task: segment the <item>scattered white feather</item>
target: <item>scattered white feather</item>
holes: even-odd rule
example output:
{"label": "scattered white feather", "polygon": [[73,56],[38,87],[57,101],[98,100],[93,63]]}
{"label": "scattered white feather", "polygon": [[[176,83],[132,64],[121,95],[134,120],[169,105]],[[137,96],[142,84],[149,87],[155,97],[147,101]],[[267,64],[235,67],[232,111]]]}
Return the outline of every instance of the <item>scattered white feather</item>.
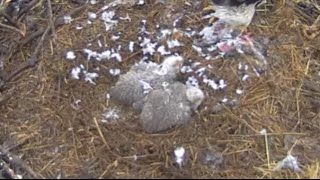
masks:
{"label": "scattered white feather", "polygon": [[100,120],[104,123],[108,123],[115,120],[119,119],[120,117],[118,114],[118,113],[115,109],[111,109],[107,111],[102,114],[102,120]]}
{"label": "scattered white feather", "polygon": [[118,76],[121,72],[121,70],[119,69],[110,69],[109,72],[112,76]]}
{"label": "scattered white feather", "polygon": [[19,174],[16,174],[16,178],[19,179],[23,179],[23,176]]}
{"label": "scattered white feather", "polygon": [[157,42],[153,43],[152,44],[151,39],[147,38],[143,38],[143,40],[140,44],[140,46],[142,49],[144,55],[151,54],[149,55],[153,55],[156,50],[155,49],[157,44],[158,44]]}
{"label": "scattered white feather", "polygon": [[177,40],[168,40],[167,43],[169,49],[176,47],[178,47],[182,46],[180,42]]}
{"label": "scattered white feather", "polygon": [[94,82],[95,79],[99,77],[100,76],[96,73],[94,72],[90,73],[92,72],[83,71],[84,75],[84,79],[85,81],[95,85],[97,84]]}
{"label": "scattered white feather", "polygon": [[200,62],[195,62],[193,63],[192,63],[191,67],[194,68],[198,66],[198,65],[202,65],[201,64]]}
{"label": "scattered white feather", "polygon": [[253,68],[254,71],[258,78],[259,76],[260,78],[260,73],[255,69],[257,68]]}
{"label": "scattered white feather", "polygon": [[100,71],[100,67],[95,67],[94,70],[96,71]]}
{"label": "scattered white feather", "polygon": [[93,51],[89,49],[83,49],[83,52],[87,54],[87,60],[90,60],[93,56],[93,58],[97,57],[97,52]]}
{"label": "scattered white feather", "polygon": [[243,94],[243,90],[242,90],[238,88],[237,90],[236,88],[236,94],[240,95]]}
{"label": "scattered white feather", "polygon": [[[194,28],[188,28],[178,32],[185,36],[192,38],[196,35],[200,35],[204,43],[210,43],[205,46],[193,44],[192,47],[199,55],[208,60],[213,60],[223,56],[223,52],[216,56],[212,57],[211,55],[216,53],[210,53],[218,50],[232,46],[241,52],[241,47],[242,45],[239,39],[230,36],[231,30],[229,29],[218,31],[219,24],[215,24],[212,26],[204,27],[200,32],[194,31]],[[135,42],[139,42],[136,48],[140,47],[144,55],[141,60],[141,62],[150,57],[145,55],[153,55],[156,51],[162,56],[173,54],[170,51],[171,48],[183,46],[183,44],[177,40],[170,39],[170,36],[178,29],[164,29],[159,25],[157,25],[158,35],[147,31],[146,25],[148,20],[143,19],[141,23],[138,41],[133,40],[128,43],[126,49],[133,53],[135,46]],[[98,52],[88,49],[83,49],[83,51],[87,56],[87,60],[95,60],[99,61],[106,60],[116,60],[120,62],[122,61],[121,52],[121,44],[116,49],[116,42],[113,46],[112,43],[104,46],[98,39],[98,44],[101,50],[104,47],[108,48]],[[202,63],[192,60],[194,61],[190,61],[191,66],[183,66],[180,71],[183,73],[195,72],[197,78],[201,77],[200,81],[201,81],[214,90],[225,89],[227,85],[224,80],[218,80],[210,79],[205,75],[206,67],[198,66]],[[112,30],[118,23],[118,20],[132,20],[127,13],[125,17],[116,16],[116,12],[108,9],[119,4],[123,4],[127,0],[116,0],[103,7],[99,12],[102,12],[100,18],[106,27],[106,31]],[[80,79],[80,73],[83,73],[84,80],[95,85],[94,81],[99,75],[96,73],[88,73],[81,66],[71,69],[71,76],[75,79]],[[186,85],[199,86],[198,80],[193,76],[186,81]],[[144,88],[144,93],[148,93],[152,88],[148,83],[141,81]],[[113,76],[117,76],[121,73],[120,69],[109,69],[109,73]],[[97,19],[98,13],[88,12],[88,20],[93,20]],[[164,75],[168,72],[165,67],[153,72],[159,75]],[[64,56],[68,59],[76,59],[74,52],[70,51]],[[238,63],[238,70],[248,70],[249,66],[244,64]],[[111,41],[117,41],[122,38],[120,35],[116,34],[111,36]],[[73,21],[71,17],[65,16],[65,23],[70,23]],[[246,81],[249,77],[249,74],[244,74],[241,78],[242,81]],[[144,0],[134,0],[135,4],[145,4]],[[256,49],[252,49],[259,52],[253,52],[263,60],[262,54]],[[181,17],[174,20],[173,24],[175,27],[181,18]],[[243,90],[237,88],[236,93],[239,95],[243,93]],[[159,43],[166,40],[164,39],[169,39],[164,46]],[[253,68],[258,77],[260,75],[257,70],[258,69]],[[219,102],[226,102],[229,100],[225,98]],[[81,29],[84,27],[76,26],[77,29]],[[92,0],[93,4],[98,2]],[[162,85],[165,89],[165,84]]]}
{"label": "scattered white feather", "polygon": [[71,77],[75,79],[80,79],[79,74],[80,76],[81,71],[80,67],[74,67],[73,69],[72,67],[71,73]]}
{"label": "scattered white feather", "polygon": [[219,81],[219,88],[221,89],[225,89],[223,88],[227,87],[227,85],[223,79],[222,79],[220,80]]}
{"label": "scattered white feather", "polygon": [[114,34],[111,38],[112,41],[116,41],[116,40],[120,39],[120,36],[115,35]]}
{"label": "scattered white feather", "polygon": [[188,80],[186,81],[186,85],[189,86],[199,87],[199,83],[197,79],[193,76],[192,77],[188,77]]}
{"label": "scattered white feather", "polygon": [[88,12],[88,16],[89,20],[93,20],[97,18],[97,14],[92,12]]}
{"label": "scattered white feather", "polygon": [[139,33],[144,34],[150,34],[147,30],[146,26],[147,20],[143,19],[142,22],[141,20],[142,26],[138,28],[140,28]]}
{"label": "scattered white feather", "polygon": [[146,4],[145,3],[145,1],[143,0],[139,0],[137,4],[140,5]]}
{"label": "scattered white feather", "polygon": [[266,129],[262,129],[260,132],[261,135],[266,135],[267,134],[267,130]]}
{"label": "scattered white feather", "polygon": [[199,69],[195,71],[196,74],[201,77],[202,76],[203,76],[206,70],[206,67],[201,67],[203,68],[199,68]]}
{"label": "scattered white feather", "polygon": [[83,29],[83,26],[77,25],[76,28],[76,30],[80,30]]}
{"label": "scattered white feather", "polygon": [[75,53],[72,51],[68,51],[66,54],[66,59],[70,60],[74,60],[76,57]]}
{"label": "scattered white feather", "polygon": [[132,41],[130,41],[128,47],[129,45],[129,51],[132,53],[134,50],[134,42]]}
{"label": "scattered white feather", "polygon": [[200,54],[204,54],[202,52],[202,48],[195,45],[192,45],[192,48],[197,52]]}
{"label": "scattered white feather", "polygon": [[165,56],[163,55],[168,55],[172,53],[168,51],[167,51],[165,46],[161,45],[163,46],[159,46],[157,50],[157,53],[158,51],[161,55]]}
{"label": "scattered white feather", "polygon": [[166,38],[167,37],[171,35],[172,34],[172,30],[166,29],[164,29],[160,31],[161,33],[160,39]]}
{"label": "scattered white feather", "polygon": [[300,165],[296,157],[295,157],[290,154],[285,157],[287,158],[285,158],[277,164],[277,166],[272,170],[277,171],[278,171],[282,169],[290,169],[295,172],[297,172],[301,171]]}
{"label": "scattered white feather", "polygon": [[[95,51],[93,51],[89,49],[83,49],[83,52],[87,54],[87,60],[91,60],[89,59],[93,58],[98,61],[112,59],[110,58],[115,58],[117,61],[122,62],[122,56],[117,52],[115,51],[118,51],[114,49],[108,50],[106,50],[100,53],[99,53]],[[121,50],[121,45],[120,48]]]}
{"label": "scattered white feather", "polygon": [[102,7],[101,10],[102,11],[104,11],[110,8],[110,6],[108,5],[106,5]]}
{"label": "scattered white feather", "polygon": [[94,5],[98,3],[97,2],[96,0],[90,0],[90,4]]}
{"label": "scattered white feather", "polygon": [[64,23],[66,24],[70,24],[73,20],[71,16],[64,16]]}
{"label": "scattered white feather", "polygon": [[178,22],[182,19],[182,17],[178,17],[180,18],[175,19],[173,23],[173,26],[176,27]]}
{"label": "scattered white feather", "polygon": [[214,90],[218,90],[219,88],[218,84],[213,80],[209,79],[206,78],[208,77],[204,77],[203,80],[203,82],[213,89]]}
{"label": "scattered white feather", "polygon": [[110,95],[108,92],[106,95],[106,99],[108,99],[109,100],[111,96]]}
{"label": "scattered white feather", "polygon": [[209,42],[212,41],[213,36],[214,32],[214,28],[212,27],[207,26],[205,27],[200,31],[199,35],[203,37],[202,38],[205,42]]}
{"label": "scattered white feather", "polygon": [[182,164],[184,160],[185,156],[184,158],[185,154],[185,149],[183,147],[179,147],[174,150],[175,159],[176,163],[180,166],[182,166]]}
{"label": "scattered white feather", "polygon": [[120,54],[118,53],[113,53],[112,55],[111,53],[111,58],[115,58],[118,62],[122,62],[122,58]]}
{"label": "scattered white feather", "polygon": [[192,70],[191,66],[182,66],[181,71],[180,69],[181,73],[186,73],[193,72],[193,68]]}
{"label": "scattered white feather", "polygon": [[224,97],[221,101],[222,103],[226,103],[228,100],[228,98]]}
{"label": "scattered white feather", "polygon": [[110,50],[106,50],[102,52],[103,53],[98,54],[98,56],[97,60],[110,59],[111,58],[111,54],[112,54]]}
{"label": "scattered white feather", "polygon": [[115,16],[115,12],[113,11],[104,11],[101,16],[101,18],[104,22],[105,26],[105,30],[108,31],[112,29],[116,24],[117,26],[118,21],[117,20],[113,20],[114,16]]}
{"label": "scattered white feather", "polygon": [[249,77],[249,75],[245,74],[244,76],[243,74],[242,81],[246,81]]}
{"label": "scattered white feather", "polygon": [[244,69],[246,72],[249,68],[249,66],[247,65],[246,66],[245,64]]}

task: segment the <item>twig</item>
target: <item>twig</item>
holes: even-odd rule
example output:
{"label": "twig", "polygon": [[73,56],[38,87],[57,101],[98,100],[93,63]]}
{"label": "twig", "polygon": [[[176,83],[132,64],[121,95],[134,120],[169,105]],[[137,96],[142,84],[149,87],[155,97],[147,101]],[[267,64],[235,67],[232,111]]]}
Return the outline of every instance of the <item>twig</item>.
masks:
{"label": "twig", "polygon": [[25,45],[31,41],[39,37],[43,34],[45,30],[42,28],[40,28],[40,29],[33,33],[23,40],[21,42],[18,46],[18,48],[16,48],[16,51],[18,51],[21,47]]}
{"label": "twig", "polygon": [[52,159],[38,172],[41,173],[49,167],[61,154],[57,154],[54,158],[53,156],[53,159]]}
{"label": "twig", "polygon": [[55,26],[54,27],[53,16],[52,7],[51,0],[47,0],[49,12],[49,22],[51,29],[52,34],[55,40],[56,37]]}
{"label": "twig", "polygon": [[118,162],[118,160],[115,160],[111,165],[110,163],[101,175],[100,175],[98,179],[103,179],[104,176],[109,170],[112,166],[117,166]]}
{"label": "twig", "polygon": [[71,16],[73,19],[73,17],[78,15],[79,14],[87,8],[87,5],[82,5],[84,6],[81,6],[72,10],[71,12],[67,13],[64,15],[63,15],[56,19],[55,24],[54,22],[55,28],[57,28],[65,24],[65,16]]}
{"label": "twig", "polygon": [[99,134],[100,135],[102,140],[105,145],[107,145],[107,141],[106,141],[105,137],[104,137],[102,132],[97,121],[95,117],[93,119]]}
{"label": "twig", "polygon": [[12,157],[12,163],[20,166],[21,167],[34,178],[40,179],[39,178],[40,176],[36,173],[35,173],[31,167],[26,164],[17,156],[11,153],[7,150],[1,146],[0,147],[0,151],[3,155],[4,154],[8,155]]}
{"label": "twig", "polygon": [[307,15],[298,8],[290,1],[285,1],[285,3],[291,7],[291,8],[297,12],[302,16],[304,17],[302,18],[304,18],[311,23],[312,22],[314,22],[314,19]]}
{"label": "twig", "polygon": [[20,11],[19,14],[19,18],[28,11],[32,8],[35,7],[33,6],[39,2],[40,4],[40,1],[38,0],[34,0],[32,1],[26,6],[25,7],[25,8]]}
{"label": "twig", "polygon": [[34,67],[36,63],[38,63],[37,57],[40,51],[40,49],[42,45],[44,40],[48,33],[50,29],[50,26],[48,26],[46,30],[43,34],[34,52],[28,60],[28,61],[23,63],[14,71],[8,75],[4,77],[4,81],[7,82],[9,81],[18,74],[23,71],[29,68]]}
{"label": "twig", "polygon": [[[86,5],[84,5],[80,7],[75,9],[72,11],[58,18],[57,19],[54,23],[54,28],[56,29],[61,26],[65,24],[64,21],[64,16],[68,15],[73,16],[74,16],[86,8]],[[45,30],[43,29],[39,29],[39,30],[33,33],[23,40],[19,45],[20,48],[28,43],[33,40],[37,38],[43,34]],[[16,48],[16,50],[17,52],[19,48]]]}
{"label": "twig", "polygon": [[[14,77],[25,70],[29,68],[34,67],[36,63],[38,63],[37,57],[40,51],[40,49],[42,45],[45,38],[52,29],[50,22],[49,24],[45,30],[41,29],[40,29],[32,34],[23,41],[20,44],[13,53],[17,52],[22,46],[42,35],[42,36],[34,52],[28,60],[28,61],[23,63],[14,71],[8,75],[4,75],[4,82],[8,82]],[[58,18],[54,23],[54,28],[57,28],[65,24],[64,19],[65,16],[67,15],[71,16],[75,16],[81,12],[85,9],[86,9],[87,5],[84,5],[80,7],[75,9],[68,13]],[[0,85],[0,89],[2,89],[4,85]],[[29,5],[31,4],[35,4],[33,0]]]}
{"label": "twig", "polygon": [[25,33],[22,31],[14,27],[4,24],[0,23],[0,27],[8,29],[12,31],[13,31],[17,32],[23,36],[25,36]]}
{"label": "twig", "polygon": [[17,23],[15,23],[15,22],[7,13],[3,12],[2,13],[0,9],[0,15],[4,17],[7,21],[8,23],[12,25],[17,27]]}
{"label": "twig", "polygon": [[303,87],[304,87],[309,90],[312,91],[316,92],[320,92],[320,86],[314,82],[313,81],[305,80],[304,79]]}
{"label": "twig", "polygon": [[266,150],[267,160],[268,166],[269,171],[270,169],[270,157],[269,148],[268,139],[267,132],[266,132],[264,133],[263,133],[265,138]]}

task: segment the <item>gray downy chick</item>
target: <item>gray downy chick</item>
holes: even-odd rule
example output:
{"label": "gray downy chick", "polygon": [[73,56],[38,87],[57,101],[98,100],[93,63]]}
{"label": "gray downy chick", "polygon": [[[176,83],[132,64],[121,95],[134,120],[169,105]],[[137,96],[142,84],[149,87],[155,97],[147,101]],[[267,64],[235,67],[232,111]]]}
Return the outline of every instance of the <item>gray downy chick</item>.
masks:
{"label": "gray downy chick", "polygon": [[193,112],[197,110],[198,107],[202,102],[204,98],[204,93],[199,88],[191,86],[187,86],[179,82],[174,83],[169,85],[163,89],[158,89],[153,91],[145,97],[145,102],[140,115],[140,124],[144,130],[148,133],[155,133],[167,130],[171,128],[176,127],[183,125],[187,123],[191,120]]}
{"label": "gray downy chick", "polygon": [[142,100],[148,93],[154,89],[160,88],[165,81],[170,82],[174,80],[181,67],[183,63],[183,59],[181,56],[177,56],[173,55],[166,58],[163,63],[159,65],[151,62],[147,63],[140,63],[135,65],[131,67],[130,71],[123,75],[121,75],[118,81],[115,86],[111,88],[110,93],[110,97],[111,99],[120,103],[124,105],[133,106],[134,103]]}

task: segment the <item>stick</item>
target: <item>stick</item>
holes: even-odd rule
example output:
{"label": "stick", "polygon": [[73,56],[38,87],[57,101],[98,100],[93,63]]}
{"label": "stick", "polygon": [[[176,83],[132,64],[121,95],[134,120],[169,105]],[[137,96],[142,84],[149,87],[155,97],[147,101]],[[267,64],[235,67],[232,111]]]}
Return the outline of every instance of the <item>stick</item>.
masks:
{"label": "stick", "polygon": [[17,69],[8,75],[4,77],[4,81],[7,82],[9,81],[18,74],[27,69],[31,67],[34,67],[36,63],[38,63],[37,57],[40,51],[40,49],[42,45],[44,40],[48,33],[50,29],[50,26],[48,26],[46,30],[43,34],[34,52],[31,57],[27,60],[27,62],[22,63]]}
{"label": "stick", "polygon": [[53,14],[52,9],[51,0],[47,0],[49,12],[49,22],[51,29],[52,34],[55,40],[56,36],[55,28],[54,24],[53,19]]}
{"label": "stick", "polygon": [[33,178],[39,178],[40,176],[32,170],[32,168],[26,164],[17,156],[13,154],[12,154],[4,148],[1,145],[0,147],[0,151],[1,153],[9,156],[12,157],[12,160],[11,160],[13,164],[17,164],[27,171],[32,177],[33,175]]}
{"label": "stick", "polygon": [[267,132],[265,132],[264,135],[265,137],[266,151],[267,158],[268,168],[270,171],[270,157],[269,150],[268,141]]}
{"label": "stick", "polygon": [[8,29],[12,31],[13,31],[17,32],[23,36],[25,36],[25,32],[22,31],[14,27],[4,24],[0,23],[0,27]]}
{"label": "stick", "polygon": [[107,145],[107,141],[106,141],[105,137],[104,137],[102,132],[97,121],[95,117],[93,119],[99,134],[104,144]]}
{"label": "stick", "polygon": [[19,18],[28,11],[32,8],[35,7],[33,6],[39,2],[39,0],[34,0],[32,1],[23,9],[19,12]]}

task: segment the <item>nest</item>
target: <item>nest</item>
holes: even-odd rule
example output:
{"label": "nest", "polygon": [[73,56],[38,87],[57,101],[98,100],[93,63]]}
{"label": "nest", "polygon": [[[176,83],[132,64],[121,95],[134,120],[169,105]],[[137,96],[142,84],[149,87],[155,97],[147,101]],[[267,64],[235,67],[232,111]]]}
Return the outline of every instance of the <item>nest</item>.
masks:
{"label": "nest", "polygon": [[[143,4],[121,1],[113,1],[118,6],[109,6],[111,1],[98,1],[87,4],[83,1],[53,1],[23,0],[17,5],[9,1],[1,1],[0,39],[1,87],[0,139],[4,142],[13,134],[17,137],[17,143],[7,151],[17,156],[26,164],[33,177],[46,178],[83,178],[87,177],[100,178],[282,178],[319,178],[319,145],[320,66],[317,59],[320,55],[319,20],[319,1],[311,0],[306,2],[282,1],[269,2],[259,8],[249,29],[256,36],[271,39],[267,50],[269,66],[266,75],[249,81],[237,105],[218,107],[223,110],[216,113],[205,111],[205,107],[214,107],[224,94],[217,94],[206,86],[201,86],[207,93],[208,97],[193,121],[187,125],[159,134],[145,134],[137,124],[138,115],[130,108],[117,105],[108,99],[108,90],[116,83],[118,76],[108,72],[112,69],[120,69],[122,73],[128,71],[133,64],[140,61],[144,55],[138,39],[141,34],[142,20],[146,20],[147,38],[158,34],[157,25],[173,29],[172,23],[183,15],[184,21],[177,21],[178,26],[196,27],[208,25],[201,18],[201,10],[204,4],[185,0],[174,0],[167,4],[163,1],[146,0]],[[238,74],[232,70],[237,70],[239,58],[231,58],[227,61],[217,61],[213,63],[216,69],[209,73],[232,82],[238,82]],[[119,51],[122,58],[119,62],[116,57],[103,61],[87,60],[88,56],[82,50],[87,47],[99,53],[107,49],[113,49],[116,53],[118,47],[128,47],[131,41],[135,43],[133,52],[128,49]],[[277,164],[289,154],[297,158],[301,171],[284,170],[274,171]],[[101,19],[88,21],[88,12],[95,12],[100,19],[106,5],[114,11],[119,19],[118,24],[108,20],[108,26]],[[199,56],[189,45],[172,50],[195,62],[208,63],[204,58]],[[181,167],[176,165],[173,153],[177,145],[185,148],[185,163]],[[81,64],[86,72],[79,73],[79,80],[72,78],[71,70]],[[186,45],[193,43],[178,33],[172,33],[169,38],[178,39]],[[158,52],[147,56],[149,61],[161,62],[163,57]],[[95,84],[85,81],[86,73],[99,73],[99,78],[92,79]],[[210,162],[214,166],[202,161],[207,149],[212,149]],[[65,54],[72,50],[76,56],[75,60],[66,59]],[[117,112],[117,115],[105,117],[108,111]],[[187,76],[182,74],[180,81],[187,81]],[[242,57],[249,64],[253,59]],[[104,118],[116,118],[111,121],[103,121]],[[165,45],[166,38],[158,44]],[[106,32],[107,27],[112,29]]]}

